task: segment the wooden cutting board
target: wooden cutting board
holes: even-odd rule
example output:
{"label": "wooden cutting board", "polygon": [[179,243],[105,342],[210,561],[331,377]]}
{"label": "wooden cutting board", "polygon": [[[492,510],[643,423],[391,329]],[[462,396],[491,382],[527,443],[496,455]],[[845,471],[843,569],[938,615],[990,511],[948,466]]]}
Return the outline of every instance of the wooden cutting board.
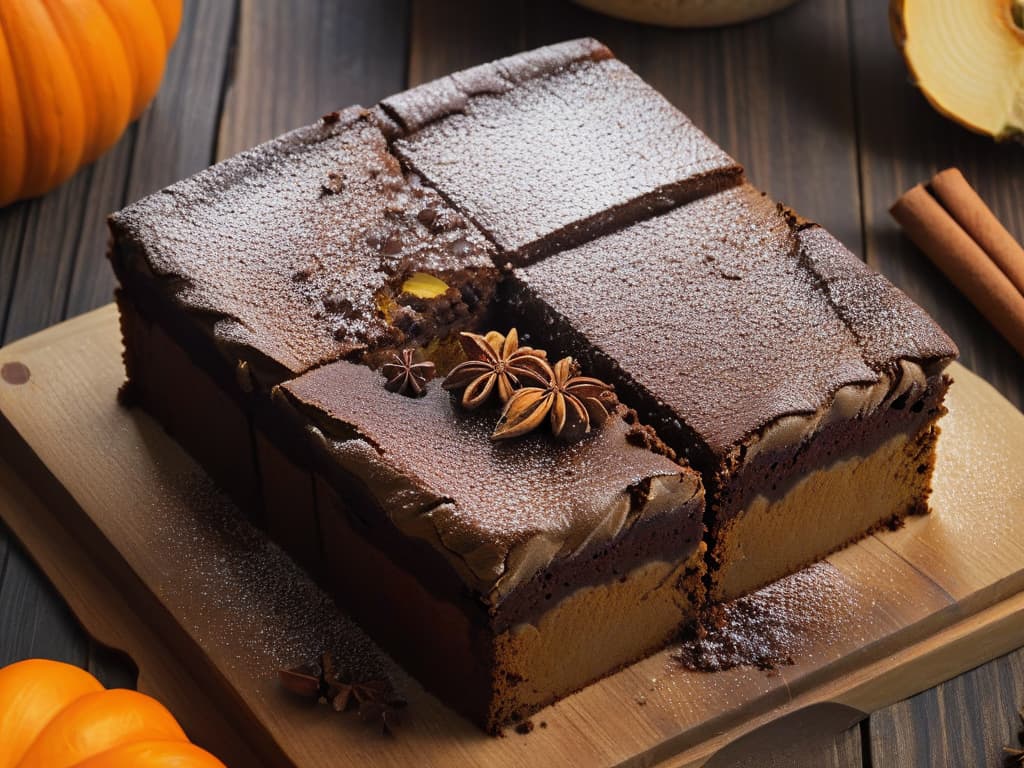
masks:
{"label": "wooden cutting board", "polygon": [[912,520],[901,530],[874,535],[774,588],[792,615],[794,664],[769,672],[744,667],[710,674],[684,671],[668,649],[538,713],[533,733],[492,739],[448,710],[395,667],[394,675],[410,702],[405,722],[388,738],[354,718],[296,700],[280,690],[275,673],[282,662],[316,646],[326,626],[306,609],[312,585],[227,504],[188,456],[145,414],[120,407],[114,397],[124,377],[115,310],[109,306],[0,349],[0,513],[66,599],[86,629],[100,641],[125,651],[140,668],[140,687],[165,701],[197,741],[215,750],[232,766],[331,766],[574,765],[699,766],[722,748],[764,725],[838,732],[863,714],[913,694],[1024,644],[1024,416],[985,382],[957,364],[940,442],[932,515]]}

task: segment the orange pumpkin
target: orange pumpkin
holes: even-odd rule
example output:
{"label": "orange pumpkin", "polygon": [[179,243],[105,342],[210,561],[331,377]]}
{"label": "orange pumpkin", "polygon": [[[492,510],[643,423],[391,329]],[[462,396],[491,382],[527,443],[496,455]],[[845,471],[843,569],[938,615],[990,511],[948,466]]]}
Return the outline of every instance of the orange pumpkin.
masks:
{"label": "orange pumpkin", "polygon": [[156,700],[135,691],[118,689],[107,690],[90,674],[74,666],[49,660],[31,659],[0,668],[0,768],[224,768],[223,764],[208,753],[191,744],[173,716]]}
{"label": "orange pumpkin", "polygon": [[0,207],[15,200],[40,195],[69,178],[81,165],[91,162],[117,141],[130,121],[138,117],[156,93],[169,50],[177,34],[182,12],[182,0],[0,0]]}

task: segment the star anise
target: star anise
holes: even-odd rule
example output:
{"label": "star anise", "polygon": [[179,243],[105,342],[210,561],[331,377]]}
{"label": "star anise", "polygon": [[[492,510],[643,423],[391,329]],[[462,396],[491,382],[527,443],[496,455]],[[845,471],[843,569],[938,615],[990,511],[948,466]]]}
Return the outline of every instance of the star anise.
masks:
{"label": "star anise", "polygon": [[523,387],[512,394],[491,437],[494,441],[516,437],[534,430],[549,416],[552,431],[555,436],[568,442],[574,442],[590,432],[591,426],[599,426],[608,418],[614,395],[609,385],[595,378],[579,376],[578,367],[570,356],[557,361],[553,368],[544,362],[546,380],[541,387]]}
{"label": "star anise", "polygon": [[517,330],[513,327],[506,336],[494,331],[482,335],[466,332],[460,333],[460,341],[466,354],[469,359],[453,368],[443,383],[443,387],[448,390],[465,388],[460,402],[466,409],[475,409],[488,400],[495,388],[502,402],[508,402],[515,390],[526,381],[543,385],[549,368],[544,351],[525,346],[520,347]]}
{"label": "star anise", "polygon": [[414,362],[414,349],[405,349],[393,356],[392,360],[382,366],[381,371],[386,378],[385,388],[392,392],[414,397],[421,396],[426,390],[426,383],[435,377],[435,367],[433,362]]}
{"label": "star anise", "polygon": [[322,681],[322,669],[318,663],[307,663],[288,669],[280,669],[278,674],[281,685],[294,694],[308,698],[316,698],[320,696]]}
{"label": "star anise", "polygon": [[399,711],[407,705],[387,680],[377,678],[355,679],[349,672],[337,669],[331,652],[324,652],[318,660],[292,668],[279,670],[279,679],[284,687],[295,694],[308,698],[317,698],[321,704],[331,704],[335,711],[341,712],[356,708],[363,721],[377,724],[385,734],[390,734],[393,726],[398,722]]}

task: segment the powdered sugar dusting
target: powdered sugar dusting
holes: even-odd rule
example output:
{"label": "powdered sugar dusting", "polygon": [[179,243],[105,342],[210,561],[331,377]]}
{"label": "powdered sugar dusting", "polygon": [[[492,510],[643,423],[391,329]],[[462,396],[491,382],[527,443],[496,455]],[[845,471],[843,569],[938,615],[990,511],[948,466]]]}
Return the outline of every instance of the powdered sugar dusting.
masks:
{"label": "powdered sugar dusting", "polygon": [[854,589],[831,564],[822,562],[771,584],[757,592],[726,604],[712,607],[705,618],[704,626],[674,652],[672,658],[684,668],[693,671],[717,672],[745,665],[768,671],[793,663],[813,646],[827,646],[839,639],[860,602]]}
{"label": "powdered sugar dusting", "polygon": [[181,490],[181,496],[160,505],[153,516],[153,550],[169,560],[168,567],[172,570],[161,586],[163,601],[168,602],[200,644],[223,655],[232,668],[263,678],[274,676],[277,670],[315,659],[326,649],[333,653],[339,667],[360,679],[389,678],[393,665],[357,624],[339,612],[334,603],[288,555],[249,522],[207,476],[194,470],[168,485]]}

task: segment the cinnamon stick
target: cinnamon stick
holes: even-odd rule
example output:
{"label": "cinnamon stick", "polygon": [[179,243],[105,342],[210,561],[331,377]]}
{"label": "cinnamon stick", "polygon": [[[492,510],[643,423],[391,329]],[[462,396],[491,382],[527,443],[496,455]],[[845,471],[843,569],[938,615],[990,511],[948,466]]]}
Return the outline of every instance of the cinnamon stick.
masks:
{"label": "cinnamon stick", "polygon": [[951,168],[936,174],[929,186],[932,192],[946,209],[967,233],[989,256],[1020,292],[1024,295],[1024,250],[965,179],[959,169]]}
{"label": "cinnamon stick", "polygon": [[981,247],[922,185],[918,184],[902,196],[890,209],[893,216],[902,226],[908,235],[1020,354],[1024,356],[1024,296]]}

